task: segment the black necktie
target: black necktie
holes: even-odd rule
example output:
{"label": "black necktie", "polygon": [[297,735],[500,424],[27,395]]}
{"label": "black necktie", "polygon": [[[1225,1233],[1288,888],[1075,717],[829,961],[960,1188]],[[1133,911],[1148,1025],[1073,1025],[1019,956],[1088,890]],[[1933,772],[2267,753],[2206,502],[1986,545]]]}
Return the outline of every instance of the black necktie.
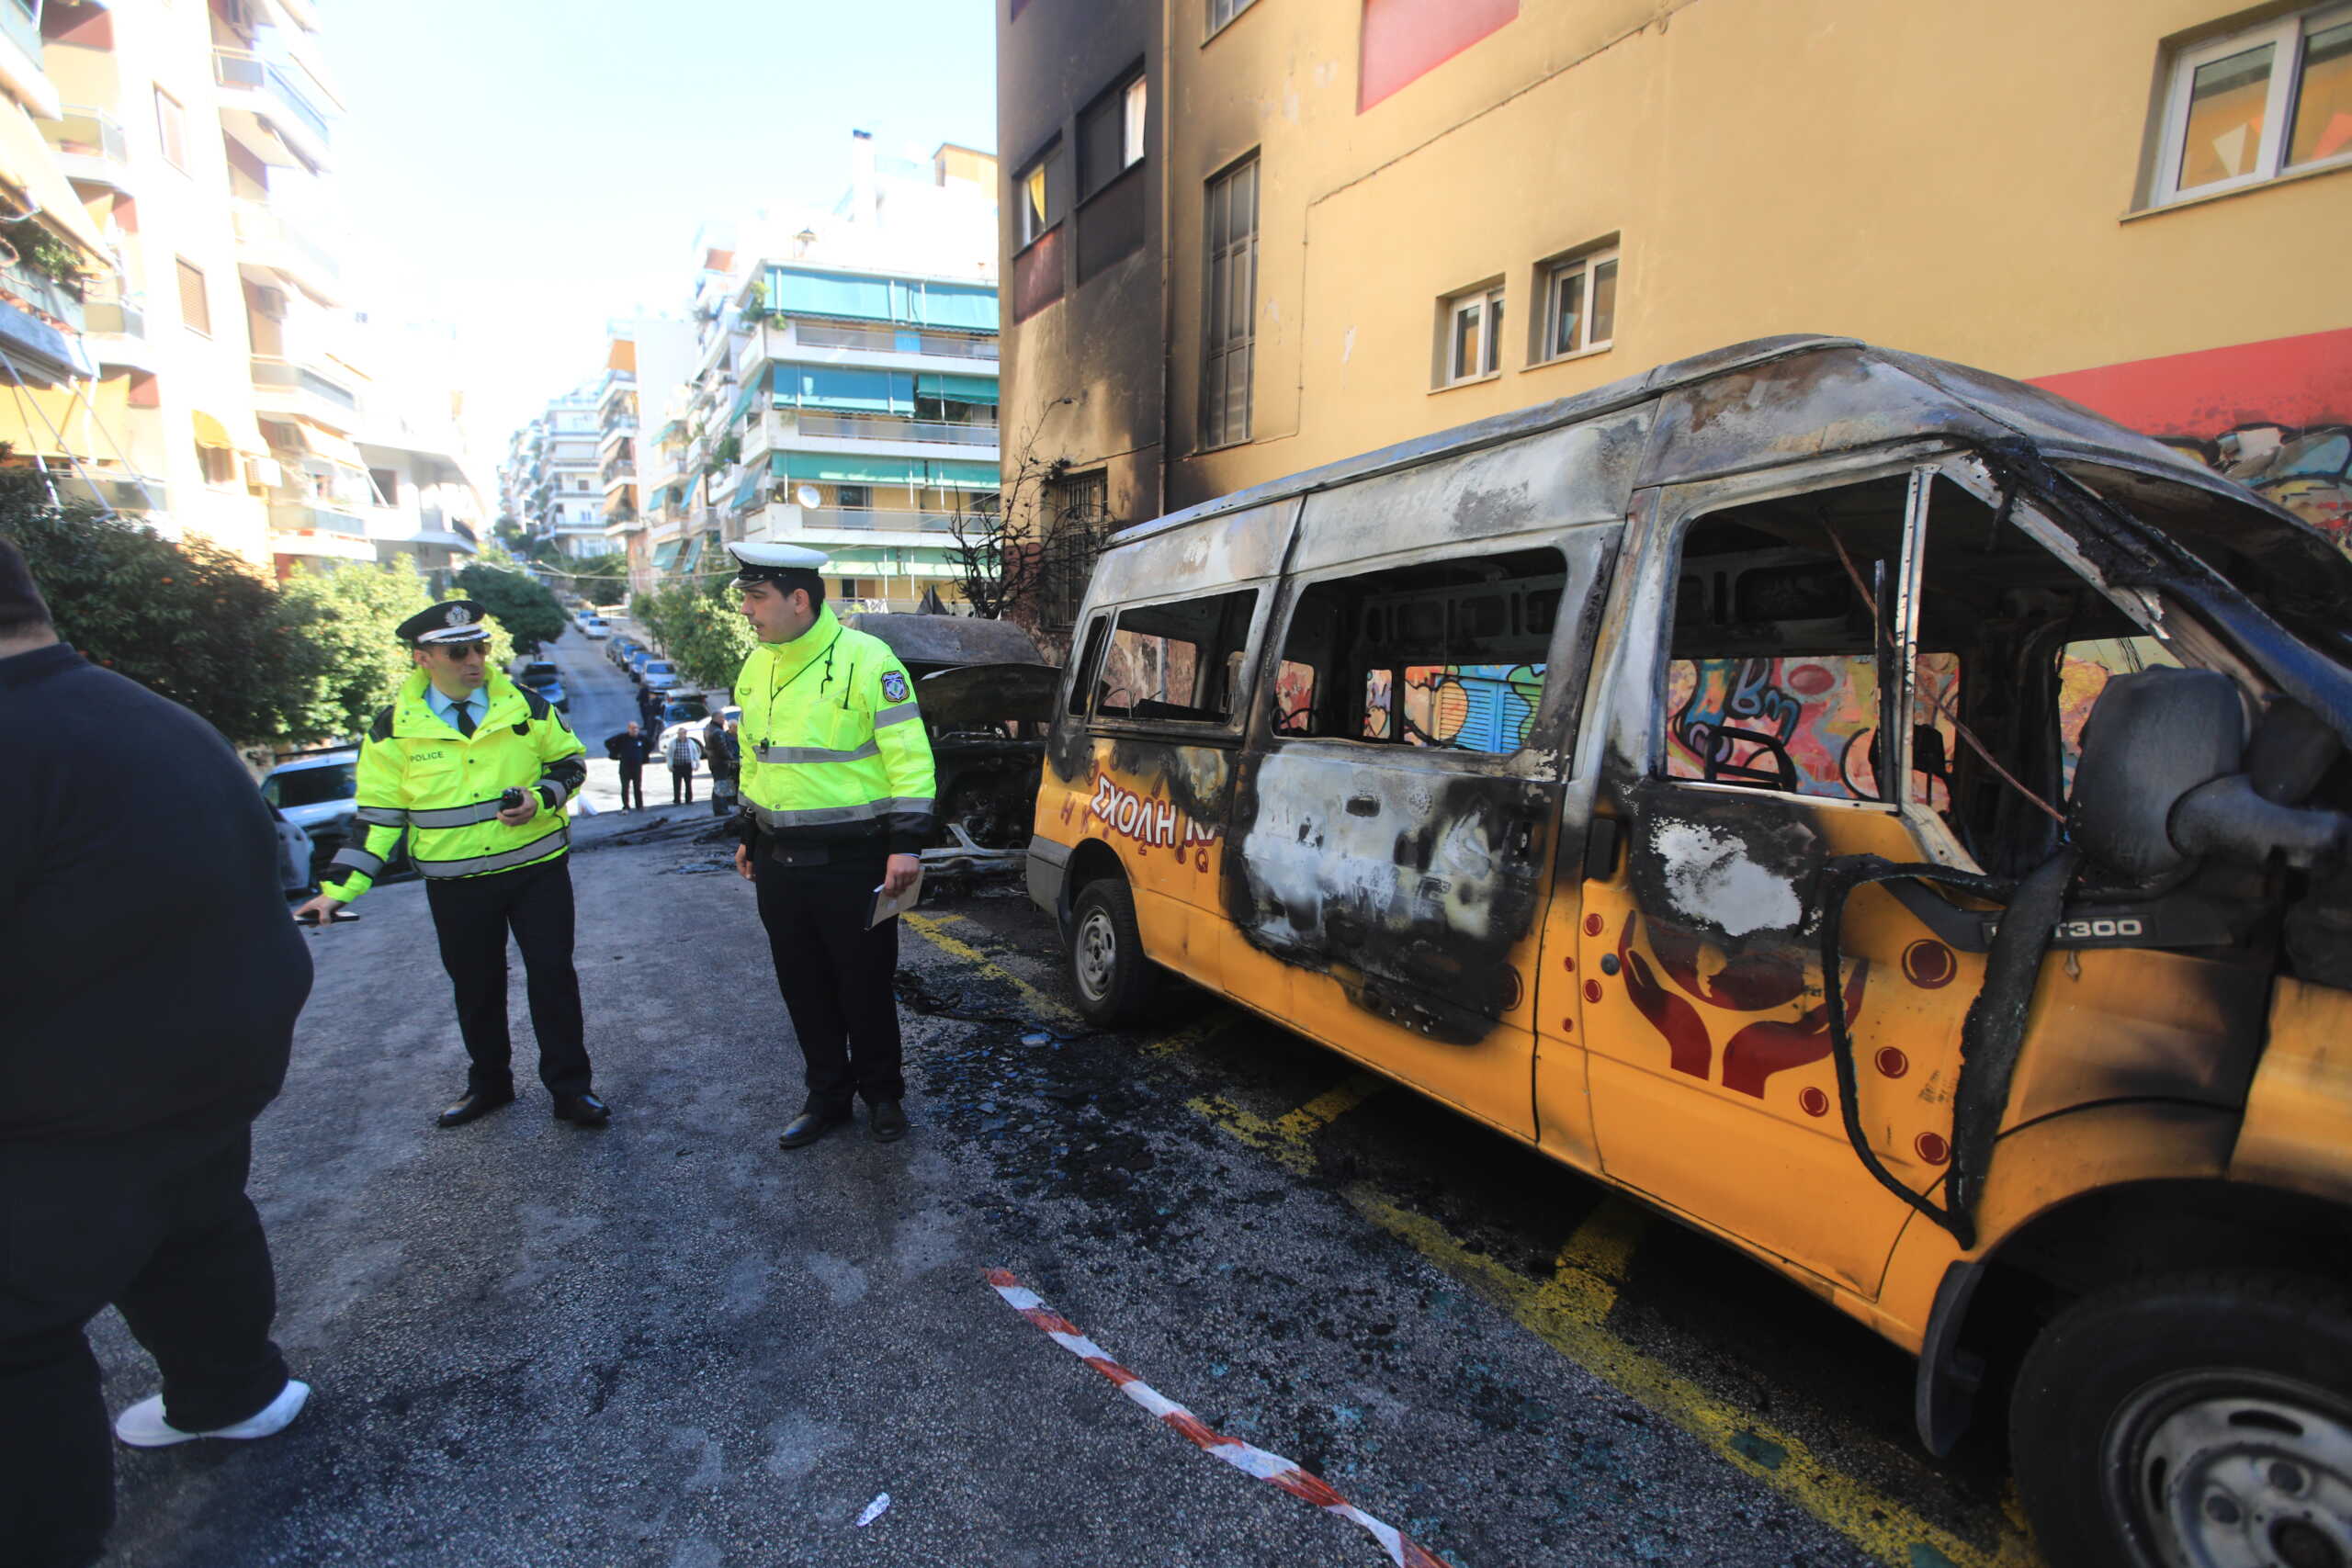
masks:
{"label": "black necktie", "polygon": [[461,736],[470,738],[475,731],[476,725],[472,713],[470,700],[460,700],[456,705],[456,726]]}

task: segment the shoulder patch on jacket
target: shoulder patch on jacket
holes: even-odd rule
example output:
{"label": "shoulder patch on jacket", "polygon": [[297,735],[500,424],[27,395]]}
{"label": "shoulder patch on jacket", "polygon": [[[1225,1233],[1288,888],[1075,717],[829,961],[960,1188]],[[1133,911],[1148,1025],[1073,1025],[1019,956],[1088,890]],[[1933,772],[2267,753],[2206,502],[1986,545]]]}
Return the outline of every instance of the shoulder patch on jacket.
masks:
{"label": "shoulder patch on jacket", "polygon": [[910,689],[908,678],[902,671],[894,669],[884,672],[879,688],[885,700],[893,705],[903,703],[908,700]]}
{"label": "shoulder patch on jacket", "polygon": [[394,709],[393,705],[388,705],[378,712],[371,723],[368,733],[370,739],[378,741],[387,740],[392,736]]}

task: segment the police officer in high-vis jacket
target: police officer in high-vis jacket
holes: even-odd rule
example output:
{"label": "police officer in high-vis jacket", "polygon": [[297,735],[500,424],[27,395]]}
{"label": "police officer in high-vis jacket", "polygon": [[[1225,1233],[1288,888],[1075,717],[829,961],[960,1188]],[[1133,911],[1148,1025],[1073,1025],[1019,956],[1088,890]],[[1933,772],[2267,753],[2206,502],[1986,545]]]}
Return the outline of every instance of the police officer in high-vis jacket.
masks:
{"label": "police officer in high-vis jacket", "polygon": [[735,855],[738,871],[755,883],[779,985],[804,1056],[808,1099],[778,1140],[784,1148],[802,1147],[849,1117],[854,1098],[866,1100],[870,1135],[887,1143],[906,1132],[899,1024],[892,985],[897,958],[897,920],[869,924],[879,892],[902,893],[920,874],[919,852],[932,833],[935,789],[933,758],[908,673],[887,643],[842,626],[824,602],[820,552],[787,545],[733,543],[743,611],[760,641],[738,678],[741,843]]}
{"label": "police officer in high-vis jacket", "polygon": [[564,805],[585,779],[584,748],[550,704],[486,665],[489,644],[482,604],[460,599],[438,604],[401,623],[397,633],[413,647],[416,669],[373,722],[359,752],[356,805],[365,839],[340,851],[322,881],[323,892],[299,913],[323,920],[368,889],[406,832],[410,857],[424,876],[444,965],[452,981],[460,1030],[470,1061],[467,1092],[438,1117],[441,1127],[459,1126],[514,1100],[507,1004],[507,932],[522,952],[542,1077],[557,1118],[580,1126],[603,1126],[610,1111],[594,1092],[573,960],[574,911]]}

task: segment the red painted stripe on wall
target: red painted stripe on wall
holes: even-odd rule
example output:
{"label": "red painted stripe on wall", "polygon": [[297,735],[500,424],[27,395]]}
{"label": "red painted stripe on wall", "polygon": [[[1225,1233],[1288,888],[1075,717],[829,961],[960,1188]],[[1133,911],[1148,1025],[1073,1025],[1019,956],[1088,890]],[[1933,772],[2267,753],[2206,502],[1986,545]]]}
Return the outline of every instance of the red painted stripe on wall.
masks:
{"label": "red painted stripe on wall", "polygon": [[2089,407],[2118,423],[2151,434],[2205,440],[2239,426],[2267,423],[2296,427],[2352,423],[2352,328],[2130,362],[2037,378],[2033,384]]}
{"label": "red painted stripe on wall", "polygon": [[1517,17],[1521,0],[1364,0],[1361,35],[1359,112],[1363,112]]}

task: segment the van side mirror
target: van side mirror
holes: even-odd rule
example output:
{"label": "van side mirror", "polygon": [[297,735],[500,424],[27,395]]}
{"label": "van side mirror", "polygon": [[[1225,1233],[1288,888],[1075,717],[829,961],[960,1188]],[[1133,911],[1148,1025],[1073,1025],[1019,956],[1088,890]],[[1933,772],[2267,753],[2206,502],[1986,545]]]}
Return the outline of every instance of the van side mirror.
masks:
{"label": "van side mirror", "polygon": [[2088,860],[2107,871],[2143,885],[2175,876],[2209,855],[2261,863],[2275,853],[2301,869],[2335,863],[2352,847],[2352,817],[2298,804],[2333,762],[2340,749],[2331,735],[2291,703],[2267,715],[2250,749],[2234,684],[2216,671],[2164,668],[2116,677],[2108,683],[2086,724],[2069,807],[2070,832]]}

